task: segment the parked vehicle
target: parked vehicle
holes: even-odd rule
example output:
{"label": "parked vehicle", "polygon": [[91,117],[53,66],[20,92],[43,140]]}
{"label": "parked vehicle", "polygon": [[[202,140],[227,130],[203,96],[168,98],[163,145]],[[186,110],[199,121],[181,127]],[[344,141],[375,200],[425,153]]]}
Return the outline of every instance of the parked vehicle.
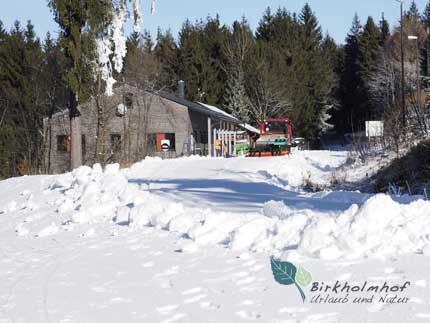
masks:
{"label": "parked vehicle", "polygon": [[255,141],[250,149],[248,156],[253,157],[283,156],[289,154],[292,146],[293,146],[292,129],[292,124],[290,120],[286,118],[280,119],[265,119],[260,121],[260,137]]}

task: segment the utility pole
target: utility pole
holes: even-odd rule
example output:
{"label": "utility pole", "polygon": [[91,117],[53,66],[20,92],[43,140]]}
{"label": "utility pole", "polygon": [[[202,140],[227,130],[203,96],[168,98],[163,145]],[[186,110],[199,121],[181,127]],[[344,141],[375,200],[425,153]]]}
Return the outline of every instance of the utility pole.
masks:
{"label": "utility pole", "polygon": [[418,103],[420,103],[421,97],[421,82],[420,60],[419,45],[419,41],[417,36],[416,43],[416,61],[417,79],[417,87],[418,99]]}
{"label": "utility pole", "polygon": [[406,126],[406,110],[405,89],[405,81],[404,60],[404,48],[403,21],[403,0],[397,0],[400,4],[400,21],[401,43],[401,85],[402,107],[402,121],[403,131],[405,134]]}
{"label": "utility pole", "polygon": [[430,29],[429,31],[430,27],[428,25],[427,28],[427,60],[427,77],[429,77],[430,75]]}
{"label": "utility pole", "polygon": [[[427,51],[426,55],[427,61],[427,71],[426,76],[429,77],[430,77],[430,18],[427,22],[427,29],[426,27],[427,35]],[[429,1],[428,5],[430,9],[430,0]]]}

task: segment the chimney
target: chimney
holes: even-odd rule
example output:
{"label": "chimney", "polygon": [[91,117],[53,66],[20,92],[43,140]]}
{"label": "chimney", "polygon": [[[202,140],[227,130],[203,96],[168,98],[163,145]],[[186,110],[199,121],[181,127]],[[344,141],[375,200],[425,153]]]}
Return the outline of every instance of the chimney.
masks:
{"label": "chimney", "polygon": [[179,80],[178,83],[178,96],[183,99],[185,98],[185,82],[183,80]]}

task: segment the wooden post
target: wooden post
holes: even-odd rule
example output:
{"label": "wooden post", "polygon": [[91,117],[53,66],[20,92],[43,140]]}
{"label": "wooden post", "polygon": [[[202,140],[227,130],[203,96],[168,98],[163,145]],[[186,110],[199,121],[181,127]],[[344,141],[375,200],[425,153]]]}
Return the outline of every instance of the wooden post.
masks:
{"label": "wooden post", "polygon": [[229,127],[228,134],[228,155],[231,156],[232,154],[232,152],[231,147],[232,149],[231,142],[232,137],[231,128],[231,124],[229,124],[228,129]]}
{"label": "wooden post", "polygon": [[212,118],[208,117],[208,125],[207,123],[208,129],[208,138],[207,145],[208,143],[207,151],[207,155],[210,156],[211,156],[211,119]]}
{"label": "wooden post", "polygon": [[237,154],[236,155],[237,150],[236,147],[237,143],[237,139],[236,135],[237,135],[236,129],[234,129],[233,147],[233,156],[235,156],[236,158]]}
{"label": "wooden post", "polygon": [[222,128],[220,131],[221,148],[221,156],[224,157],[224,131]]}
{"label": "wooden post", "polygon": [[216,146],[217,134],[217,130],[215,127],[213,130],[213,156],[216,157],[217,157]]}

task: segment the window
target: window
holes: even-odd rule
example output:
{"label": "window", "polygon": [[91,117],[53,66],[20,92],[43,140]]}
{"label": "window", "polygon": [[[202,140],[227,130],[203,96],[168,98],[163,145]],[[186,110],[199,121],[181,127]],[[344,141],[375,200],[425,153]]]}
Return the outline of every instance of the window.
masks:
{"label": "window", "polygon": [[57,151],[62,152],[67,152],[68,150],[67,140],[67,136],[65,135],[58,135],[57,138]]}
{"label": "window", "polygon": [[208,141],[208,135],[207,131],[201,131],[200,130],[199,135],[197,142],[202,143],[207,143]]}
{"label": "window", "polygon": [[176,151],[175,140],[175,134],[173,133],[166,133],[165,136],[166,139],[170,140],[170,151]]}
{"label": "window", "polygon": [[264,131],[270,134],[284,134],[288,133],[288,123],[287,123],[284,121],[265,121],[264,127]]}
{"label": "window", "polygon": [[[57,138],[57,151],[62,152],[66,152],[70,153],[71,151],[71,140],[70,136],[64,135],[58,135]],[[82,151],[82,155],[85,156],[86,152],[86,139],[85,135],[82,135],[81,139]]]}
{"label": "window", "polygon": [[133,104],[133,93],[129,92],[128,92],[123,96],[124,105],[128,108],[132,108]]}
{"label": "window", "polygon": [[156,144],[157,142],[156,138],[156,134],[148,134],[147,137],[147,152],[148,154],[152,154],[152,153],[156,152]]}
{"label": "window", "polygon": [[85,135],[82,135],[81,138],[82,152],[82,156],[85,157],[86,151],[86,139]]}
{"label": "window", "polygon": [[117,152],[121,150],[121,135],[119,134],[111,134],[110,137],[111,143],[111,147],[114,152]]}
{"label": "window", "polygon": [[175,134],[173,133],[157,133],[156,135],[155,133],[156,145],[156,152],[163,152],[162,145],[162,141],[165,140],[169,140],[170,142],[170,147],[169,151],[176,151]]}

